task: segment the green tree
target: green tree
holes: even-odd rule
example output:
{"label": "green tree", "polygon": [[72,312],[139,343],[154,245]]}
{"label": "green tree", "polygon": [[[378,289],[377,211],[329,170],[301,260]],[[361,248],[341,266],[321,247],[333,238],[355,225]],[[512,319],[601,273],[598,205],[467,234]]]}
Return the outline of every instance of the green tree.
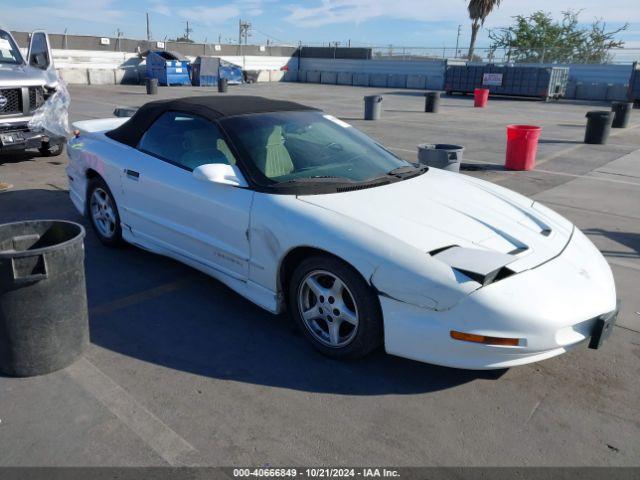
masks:
{"label": "green tree", "polygon": [[180,36],[182,37],[179,37],[174,40],[175,42],[188,43],[194,43],[194,41],[189,38],[185,36]]}
{"label": "green tree", "polygon": [[492,42],[490,56],[491,58],[499,48],[505,50],[508,61],[539,63],[605,63],[612,60],[611,50],[623,46],[625,42],[616,39],[617,34],[627,29],[628,23],[615,30],[607,31],[605,22],[596,19],[589,27],[582,27],[579,22],[580,11],[564,11],[561,20],[554,20],[550,13],[538,11],[528,16],[519,15],[514,18],[514,25],[490,31],[489,36]]}
{"label": "green tree", "polygon": [[472,21],[471,28],[471,39],[467,58],[472,59],[474,55],[474,50],[478,32],[488,16],[494,9],[500,5],[501,0],[469,0],[468,9],[469,16]]}

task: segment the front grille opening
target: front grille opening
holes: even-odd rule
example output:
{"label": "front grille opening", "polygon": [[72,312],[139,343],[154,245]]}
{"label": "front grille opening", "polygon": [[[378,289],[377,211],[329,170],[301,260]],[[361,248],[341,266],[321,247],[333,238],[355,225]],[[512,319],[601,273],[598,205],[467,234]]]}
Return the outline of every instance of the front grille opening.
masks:
{"label": "front grille opening", "polygon": [[44,96],[44,88],[40,86],[35,87],[29,87],[29,107],[30,111],[33,111],[40,107],[45,101]]}
{"label": "front grille opening", "polygon": [[22,113],[22,98],[21,89],[17,88],[11,89],[0,89],[0,94],[5,100],[0,99],[0,116],[5,115],[10,115]]}

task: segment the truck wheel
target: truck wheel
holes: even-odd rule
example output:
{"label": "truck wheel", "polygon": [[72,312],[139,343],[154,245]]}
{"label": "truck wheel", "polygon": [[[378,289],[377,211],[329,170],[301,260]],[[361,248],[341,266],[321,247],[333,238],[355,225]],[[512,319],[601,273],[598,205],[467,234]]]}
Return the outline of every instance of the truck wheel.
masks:
{"label": "truck wheel", "polygon": [[59,141],[57,142],[43,142],[41,147],[39,149],[40,154],[45,157],[52,157],[59,156],[64,150],[64,141]]}
{"label": "truck wheel", "polygon": [[88,186],[87,193],[87,211],[94,231],[103,244],[110,247],[118,247],[123,245],[121,225],[117,205],[109,188],[105,181],[99,177],[92,178]]}

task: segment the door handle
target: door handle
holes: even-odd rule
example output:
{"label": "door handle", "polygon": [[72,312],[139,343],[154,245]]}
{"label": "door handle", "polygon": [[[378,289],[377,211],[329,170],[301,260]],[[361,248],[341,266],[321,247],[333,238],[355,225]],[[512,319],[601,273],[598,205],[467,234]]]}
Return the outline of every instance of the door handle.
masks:
{"label": "door handle", "polygon": [[128,169],[125,169],[125,171],[126,175],[133,178],[138,179],[140,176],[139,172]]}

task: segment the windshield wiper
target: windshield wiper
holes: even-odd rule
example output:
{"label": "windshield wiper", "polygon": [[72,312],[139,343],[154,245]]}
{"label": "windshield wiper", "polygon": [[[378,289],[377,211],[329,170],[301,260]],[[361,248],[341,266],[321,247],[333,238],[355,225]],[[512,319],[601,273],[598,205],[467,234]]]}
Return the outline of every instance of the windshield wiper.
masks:
{"label": "windshield wiper", "polygon": [[422,166],[406,165],[408,166],[402,166],[394,169],[388,172],[387,171],[387,175],[391,175],[393,176],[397,175],[401,175],[413,173],[418,173],[416,172],[424,170],[428,167]]}
{"label": "windshield wiper", "polygon": [[277,184],[280,185],[295,183],[354,183],[351,179],[345,177],[337,176],[312,176],[310,177],[306,177],[296,178],[282,182]]}

